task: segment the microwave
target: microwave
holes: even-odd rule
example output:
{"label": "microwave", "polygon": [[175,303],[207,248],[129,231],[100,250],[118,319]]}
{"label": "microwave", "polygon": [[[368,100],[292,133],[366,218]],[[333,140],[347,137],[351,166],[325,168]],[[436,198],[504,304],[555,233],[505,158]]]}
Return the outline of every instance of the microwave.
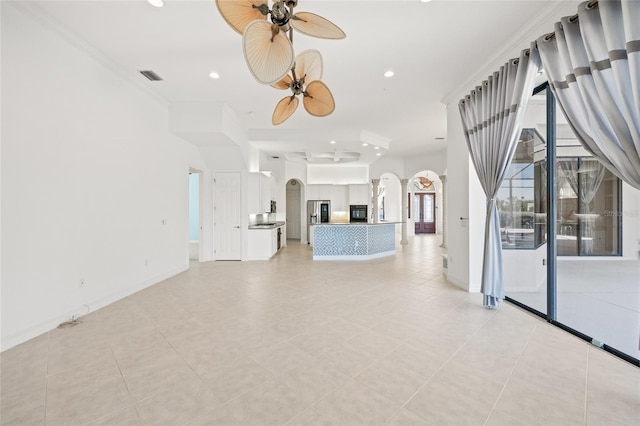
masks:
{"label": "microwave", "polygon": [[349,222],[368,222],[368,205],[350,205],[350,211]]}

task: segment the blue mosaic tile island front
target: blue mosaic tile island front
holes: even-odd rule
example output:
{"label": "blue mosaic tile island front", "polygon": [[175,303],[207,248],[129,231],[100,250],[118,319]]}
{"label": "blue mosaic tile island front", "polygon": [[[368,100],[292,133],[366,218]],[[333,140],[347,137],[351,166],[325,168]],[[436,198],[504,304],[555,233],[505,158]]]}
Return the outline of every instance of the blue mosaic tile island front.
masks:
{"label": "blue mosaic tile island front", "polygon": [[376,224],[314,224],[313,251],[313,260],[366,260],[395,254],[395,223],[380,223]]}

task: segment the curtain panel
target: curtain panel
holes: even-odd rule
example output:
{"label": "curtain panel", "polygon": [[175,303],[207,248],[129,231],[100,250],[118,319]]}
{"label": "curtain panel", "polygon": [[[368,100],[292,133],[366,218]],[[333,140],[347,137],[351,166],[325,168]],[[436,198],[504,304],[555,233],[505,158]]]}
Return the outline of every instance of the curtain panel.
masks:
{"label": "curtain panel", "polygon": [[469,153],[487,199],[482,280],[482,291],[484,295],[484,306],[496,309],[504,298],[504,287],[502,269],[502,254],[499,216],[495,198],[515,151],[522,128],[524,118],[533,89],[534,81],[539,69],[540,61],[537,50],[533,44],[531,49],[523,50],[520,57],[509,61],[467,96],[458,103]]}
{"label": "curtain panel", "polygon": [[600,0],[581,3],[576,16],[563,18],[555,26],[555,32],[539,38],[537,42],[542,64],[561,109],[581,144],[610,171],[635,188],[640,189],[640,1],[634,0],[617,1],[611,0]]}
{"label": "curtain panel", "polygon": [[559,161],[558,163],[565,179],[578,197],[583,206],[583,211],[579,214],[575,213],[581,223],[582,241],[581,251],[587,255],[593,253],[594,243],[594,229],[598,214],[592,214],[592,203],[605,175],[605,168],[601,163],[594,159],[580,159],[580,162],[568,161]]}

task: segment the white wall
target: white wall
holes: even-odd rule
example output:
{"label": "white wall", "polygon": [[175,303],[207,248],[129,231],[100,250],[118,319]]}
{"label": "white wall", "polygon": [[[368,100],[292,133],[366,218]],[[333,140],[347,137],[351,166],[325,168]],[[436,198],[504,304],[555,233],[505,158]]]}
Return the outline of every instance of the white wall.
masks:
{"label": "white wall", "polygon": [[360,184],[365,184],[369,182],[369,170],[368,166],[364,165],[353,166],[349,165],[307,165],[307,175],[306,180],[308,184],[330,184],[337,185]]}
{"label": "white wall", "polygon": [[380,177],[385,173],[393,173],[400,179],[405,178],[409,178],[418,172],[425,170],[432,170],[438,175],[442,175],[446,169],[447,153],[447,146],[445,145],[439,150],[419,155],[413,155],[406,158],[388,157],[384,157],[376,161],[370,165],[369,175],[371,179]]}
{"label": "white wall", "polygon": [[486,198],[469,157],[458,108],[457,101],[449,104],[447,108],[447,180],[448,202],[446,215],[448,239],[448,280],[467,291],[474,292],[480,291],[483,253],[484,232],[486,212]]}
{"label": "white wall", "polygon": [[640,259],[640,191],[623,182],[622,193],[622,212],[617,213],[622,217],[623,235],[623,257],[627,259]]}
{"label": "white wall", "polygon": [[[402,210],[402,206],[401,185],[400,181],[396,175],[390,173],[386,173],[381,176],[381,181],[380,185],[384,187],[385,219],[387,221],[401,222],[402,220],[401,214]],[[378,202],[382,203],[381,198]]]}
{"label": "white wall", "polygon": [[167,132],[167,107],[104,65],[51,27],[36,21],[13,5],[3,2],[2,9],[2,330],[3,350],[51,329],[74,314],[86,312],[84,304],[93,310],[188,268],[188,167],[204,170],[204,164],[196,148]]}

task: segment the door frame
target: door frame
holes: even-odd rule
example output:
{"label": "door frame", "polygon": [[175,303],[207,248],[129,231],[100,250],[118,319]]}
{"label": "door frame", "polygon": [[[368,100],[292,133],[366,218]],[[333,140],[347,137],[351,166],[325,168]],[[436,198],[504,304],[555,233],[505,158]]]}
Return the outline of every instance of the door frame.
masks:
{"label": "door frame", "polygon": [[[437,216],[437,191],[432,191],[430,192],[409,192],[408,195],[412,204],[410,205],[416,205],[414,204],[416,196],[420,197],[421,199],[426,195],[430,195],[433,199],[433,206],[432,210],[433,218],[433,232],[416,232],[415,229],[417,224],[422,223],[429,223],[427,222],[422,222],[417,220],[420,218],[419,211],[414,211],[414,220],[413,218],[414,226],[414,231],[416,234],[420,233],[437,234],[437,227],[438,223]],[[423,203],[421,203],[420,211],[422,209]]]}

